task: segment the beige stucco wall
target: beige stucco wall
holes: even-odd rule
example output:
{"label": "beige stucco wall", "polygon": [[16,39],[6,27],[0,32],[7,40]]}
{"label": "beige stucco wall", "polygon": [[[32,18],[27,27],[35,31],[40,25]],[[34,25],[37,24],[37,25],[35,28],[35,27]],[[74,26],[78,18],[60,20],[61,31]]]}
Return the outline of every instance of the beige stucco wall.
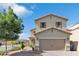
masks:
{"label": "beige stucco wall", "polygon": [[62,28],[65,28],[66,26],[66,24],[67,20],[54,16],[50,15],[50,16],[45,17],[36,21],[36,31],[42,30],[40,27],[40,22],[46,22],[46,26],[48,27],[45,28],[54,27],[55,27],[56,22],[60,21],[61,23],[62,21]]}
{"label": "beige stucco wall", "polygon": [[[37,38],[40,39],[65,39],[69,38],[69,34],[63,32],[55,29],[50,29],[48,30],[47,30],[36,35]],[[51,31],[53,30],[53,32]]]}
{"label": "beige stucco wall", "polygon": [[46,17],[36,21],[36,31],[38,31],[43,29],[45,28],[40,28],[40,22],[46,22],[46,28],[50,27],[50,17],[48,17],[50,16]]}
{"label": "beige stucco wall", "polygon": [[77,51],[79,51],[79,29],[75,29],[77,30],[73,30],[71,31],[72,35],[70,35],[70,40],[73,41],[78,41]]}
{"label": "beige stucco wall", "polygon": [[[51,16],[51,21],[50,19],[51,25],[52,26],[56,27],[55,26],[55,23],[58,22],[62,22],[62,27],[66,27],[66,24],[67,20],[60,18],[53,16]],[[53,23],[52,24],[52,22],[53,22]]]}

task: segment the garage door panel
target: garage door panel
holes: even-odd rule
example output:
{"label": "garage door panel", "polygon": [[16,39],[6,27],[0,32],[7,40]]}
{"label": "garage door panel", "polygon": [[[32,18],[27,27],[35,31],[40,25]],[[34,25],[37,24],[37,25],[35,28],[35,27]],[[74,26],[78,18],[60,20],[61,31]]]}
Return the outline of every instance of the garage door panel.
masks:
{"label": "garage door panel", "polygon": [[40,45],[39,43],[40,47],[38,48],[41,48],[43,50],[64,50],[65,46],[65,40],[63,39],[64,40],[60,39],[56,40],[58,39],[40,39]]}

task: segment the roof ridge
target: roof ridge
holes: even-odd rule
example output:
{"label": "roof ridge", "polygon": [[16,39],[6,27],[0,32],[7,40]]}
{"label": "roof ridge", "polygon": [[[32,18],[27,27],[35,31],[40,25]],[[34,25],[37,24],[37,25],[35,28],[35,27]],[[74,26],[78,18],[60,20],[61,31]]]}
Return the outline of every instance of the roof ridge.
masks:
{"label": "roof ridge", "polygon": [[54,16],[62,18],[68,20],[68,19],[62,16],[56,15],[57,14],[48,13],[48,14],[41,16],[38,17],[35,21],[36,21],[47,16],[53,15]]}

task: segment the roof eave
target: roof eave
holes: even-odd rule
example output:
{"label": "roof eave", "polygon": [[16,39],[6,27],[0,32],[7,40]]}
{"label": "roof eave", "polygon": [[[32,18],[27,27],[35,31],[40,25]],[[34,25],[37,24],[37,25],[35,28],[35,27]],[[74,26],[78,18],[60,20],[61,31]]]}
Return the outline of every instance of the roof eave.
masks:
{"label": "roof eave", "polygon": [[67,21],[68,21],[68,19],[64,17],[58,16],[54,14],[47,14],[49,15],[42,16],[36,19],[35,18],[35,22],[43,18],[51,15],[54,16],[64,19]]}
{"label": "roof eave", "polygon": [[[57,29],[58,30],[66,33],[72,35],[72,33],[64,31]],[[36,35],[44,31],[40,31],[40,32],[35,33],[34,35]],[[51,29],[56,29],[54,28],[51,28],[44,30],[45,31]]]}

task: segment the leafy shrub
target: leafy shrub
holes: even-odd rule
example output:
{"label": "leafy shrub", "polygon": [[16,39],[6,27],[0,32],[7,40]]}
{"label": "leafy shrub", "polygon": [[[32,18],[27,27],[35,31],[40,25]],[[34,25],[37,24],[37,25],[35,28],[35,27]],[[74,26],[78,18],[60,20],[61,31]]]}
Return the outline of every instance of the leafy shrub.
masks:
{"label": "leafy shrub", "polygon": [[23,42],[20,43],[21,49],[24,49],[25,46]]}

